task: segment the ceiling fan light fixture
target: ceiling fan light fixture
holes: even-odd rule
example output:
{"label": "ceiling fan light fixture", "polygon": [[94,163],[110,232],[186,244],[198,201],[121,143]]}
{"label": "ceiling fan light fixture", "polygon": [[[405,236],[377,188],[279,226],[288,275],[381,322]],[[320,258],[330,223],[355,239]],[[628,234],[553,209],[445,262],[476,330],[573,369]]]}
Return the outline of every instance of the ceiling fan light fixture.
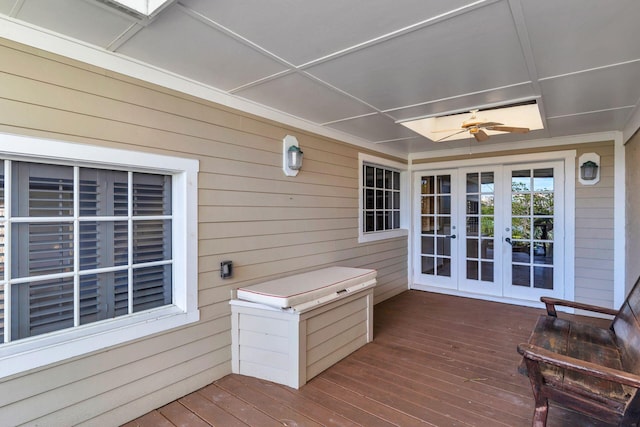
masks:
{"label": "ceiling fan light fixture", "polygon": [[[518,133],[526,133],[532,130],[543,129],[543,123],[537,103],[533,102],[523,105],[517,105],[510,107],[495,108],[484,110],[473,109],[465,113],[459,113],[435,117],[428,117],[398,122],[419,134],[426,137],[435,142],[465,139],[476,135],[480,129],[486,136],[485,141],[490,136],[505,132]],[[447,132],[452,135],[447,136],[442,132]],[[502,124],[507,122],[509,126]]]}

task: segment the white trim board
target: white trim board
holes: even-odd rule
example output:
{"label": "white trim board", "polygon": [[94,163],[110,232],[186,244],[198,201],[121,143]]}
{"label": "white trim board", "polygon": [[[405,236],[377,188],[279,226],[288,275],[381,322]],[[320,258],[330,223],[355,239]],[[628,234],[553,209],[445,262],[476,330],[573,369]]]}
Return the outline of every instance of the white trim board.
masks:
{"label": "white trim board", "polygon": [[578,135],[513,142],[483,145],[473,142],[470,147],[435,150],[426,152],[413,153],[409,155],[409,162],[425,159],[430,159],[475,154],[490,154],[493,152],[519,150],[544,147],[552,147],[576,144],[582,144],[605,141],[613,141],[620,137],[621,133],[617,131],[606,132]]}

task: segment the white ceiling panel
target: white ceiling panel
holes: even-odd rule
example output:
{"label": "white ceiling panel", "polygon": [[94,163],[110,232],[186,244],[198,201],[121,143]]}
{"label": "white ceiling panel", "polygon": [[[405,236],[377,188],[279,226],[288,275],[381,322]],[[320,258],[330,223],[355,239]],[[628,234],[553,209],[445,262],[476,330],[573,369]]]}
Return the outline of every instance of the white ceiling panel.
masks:
{"label": "white ceiling panel", "polygon": [[[269,103],[272,107],[296,116],[319,123],[323,123],[366,114],[375,113],[373,109],[347,96],[336,91],[327,90],[327,88],[316,81],[298,73],[291,73],[266,82],[237,91],[235,94],[262,104]],[[327,108],[328,104],[332,108]]]}
{"label": "white ceiling panel", "polygon": [[0,13],[8,15],[11,11],[16,1],[17,0],[0,0]]}
{"label": "white ceiling panel", "polygon": [[529,81],[528,73],[515,28],[510,19],[510,11],[507,3],[495,3],[422,29],[312,67],[308,71],[323,80],[361,99],[382,110],[408,105]]}
{"label": "white ceiling panel", "polygon": [[228,90],[277,73],[287,69],[283,65],[276,61],[190,16],[179,7],[174,6],[162,12],[158,18],[147,27],[135,35],[118,49],[120,53],[199,81],[223,90]]}
{"label": "white ceiling panel", "polygon": [[[546,112],[548,116],[556,116],[609,109],[624,106],[634,105],[640,97],[640,61],[628,63],[607,69],[599,69],[577,74],[541,81],[542,94],[545,100]],[[639,84],[630,86],[627,82],[637,80]],[[606,80],[610,80],[605,84],[601,83]]]}
{"label": "white ceiling panel", "polygon": [[628,119],[632,109],[628,108],[613,110],[563,117],[549,118],[547,122],[549,128],[550,136],[554,137],[589,133],[604,132],[619,128],[625,124]]}
{"label": "white ceiling panel", "polygon": [[536,93],[531,83],[517,85],[474,94],[465,95],[458,97],[447,99],[438,100],[421,105],[403,108],[387,111],[384,112],[397,120],[403,120],[414,118],[437,115],[445,113],[464,111],[468,111],[473,108],[479,108],[487,106],[506,104],[511,104],[518,100],[531,99],[536,98]]}
{"label": "white ceiling panel", "polygon": [[640,58],[640,27],[638,23],[640,18],[640,0],[617,0],[604,2],[600,0],[568,0],[556,1],[522,0],[525,18],[535,60],[538,77],[543,78]]}
{"label": "white ceiling panel", "polygon": [[[0,28],[4,37],[14,37],[17,42],[66,54],[72,58],[136,77],[145,74],[136,61],[169,71],[170,76],[155,75],[154,81],[165,81],[167,86],[292,125],[360,144],[365,140],[393,155],[459,147],[456,142],[437,144],[394,122],[410,119],[500,106],[535,99],[547,129],[523,135],[507,134],[492,136],[484,145],[596,132],[622,131],[631,136],[640,116],[640,0],[348,0],[305,1],[297,0],[176,0],[149,22],[139,21],[96,0],[0,0]],[[49,34],[53,31],[92,45],[97,49],[78,48],[73,42]],[[471,138],[458,144],[472,149],[478,144]],[[174,76],[194,80],[193,85]],[[131,57],[135,62],[121,61],[122,57]]]}
{"label": "white ceiling panel", "polygon": [[58,0],[54,1],[38,0],[25,0],[19,9],[16,18],[20,19],[71,37],[105,48],[134,22],[121,14],[113,13],[98,5],[82,0]]}
{"label": "white ceiling panel", "polygon": [[367,41],[455,9],[472,2],[468,0],[394,0],[334,0],[314,1],[282,0],[267,2],[263,0],[226,1],[198,0],[182,0],[181,3],[238,34],[251,40],[259,41],[260,46],[296,66]]}
{"label": "white ceiling panel", "polygon": [[403,126],[399,126],[395,124],[394,120],[382,114],[377,114],[356,118],[335,123],[328,124],[327,126],[336,129],[349,133],[358,135],[372,142],[379,142],[395,140],[406,138],[414,138],[418,135]]}

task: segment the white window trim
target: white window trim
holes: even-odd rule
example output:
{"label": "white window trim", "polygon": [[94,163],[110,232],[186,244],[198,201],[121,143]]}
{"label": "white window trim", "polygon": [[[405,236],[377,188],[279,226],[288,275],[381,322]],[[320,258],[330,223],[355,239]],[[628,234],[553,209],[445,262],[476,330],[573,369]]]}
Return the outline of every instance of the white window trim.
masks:
{"label": "white window trim", "polygon": [[197,264],[197,207],[197,183],[199,164],[198,160],[79,144],[0,133],[0,157],[7,159],[36,161],[40,159],[53,163],[172,174],[173,256],[173,304],[142,312],[24,339],[0,345],[0,378],[6,377],[127,342],[199,321],[197,298],[198,287]]}
{"label": "white window trim", "polygon": [[[363,153],[359,153],[358,160],[359,169],[358,174],[358,199],[359,203],[358,220],[358,243],[364,243],[378,241],[388,239],[408,236],[408,232],[410,221],[409,198],[409,176],[408,165],[383,158]],[[363,215],[364,208],[362,191],[363,185],[363,174],[362,172],[364,163],[377,165],[394,169],[400,172],[400,223],[401,227],[398,229],[365,233],[363,229],[364,220]]]}

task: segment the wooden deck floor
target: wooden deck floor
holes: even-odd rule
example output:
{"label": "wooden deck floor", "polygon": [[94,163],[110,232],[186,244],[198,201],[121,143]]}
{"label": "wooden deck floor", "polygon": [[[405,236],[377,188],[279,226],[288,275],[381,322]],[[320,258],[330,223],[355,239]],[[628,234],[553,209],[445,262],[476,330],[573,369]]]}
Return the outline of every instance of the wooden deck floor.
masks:
{"label": "wooden deck floor", "polygon": [[[520,359],[516,351],[516,344],[526,341],[538,315],[542,310],[416,291],[409,291],[375,306],[374,341],[320,374],[299,390],[240,375],[229,375],[197,391],[128,423],[125,427],[142,426],[366,426],[530,426],[533,409],[533,399],[528,379],[515,372]],[[584,426],[601,427],[606,425],[562,408],[551,406],[547,426]]]}

